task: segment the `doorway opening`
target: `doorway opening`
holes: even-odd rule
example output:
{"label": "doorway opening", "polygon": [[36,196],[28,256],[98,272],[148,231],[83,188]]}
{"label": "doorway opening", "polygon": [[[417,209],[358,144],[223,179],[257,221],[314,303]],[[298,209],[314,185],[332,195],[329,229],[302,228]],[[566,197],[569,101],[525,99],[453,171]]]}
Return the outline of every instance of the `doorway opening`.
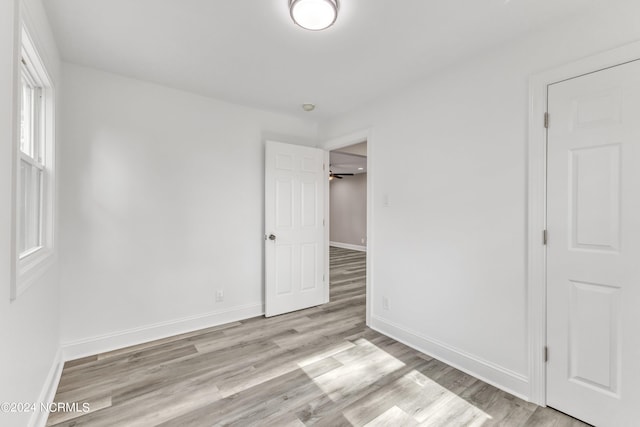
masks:
{"label": "doorway opening", "polygon": [[329,255],[330,265],[329,282],[330,302],[362,300],[362,306],[365,307],[366,293],[367,208],[367,140],[335,149],[329,152]]}

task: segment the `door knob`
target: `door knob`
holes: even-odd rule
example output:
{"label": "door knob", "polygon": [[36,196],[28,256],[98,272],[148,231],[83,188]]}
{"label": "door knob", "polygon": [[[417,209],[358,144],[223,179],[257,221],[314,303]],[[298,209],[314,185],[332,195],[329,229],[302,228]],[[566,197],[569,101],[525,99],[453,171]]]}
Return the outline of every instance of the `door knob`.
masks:
{"label": "door knob", "polygon": [[268,237],[269,240],[274,241],[276,240],[276,236],[274,234],[270,234]]}

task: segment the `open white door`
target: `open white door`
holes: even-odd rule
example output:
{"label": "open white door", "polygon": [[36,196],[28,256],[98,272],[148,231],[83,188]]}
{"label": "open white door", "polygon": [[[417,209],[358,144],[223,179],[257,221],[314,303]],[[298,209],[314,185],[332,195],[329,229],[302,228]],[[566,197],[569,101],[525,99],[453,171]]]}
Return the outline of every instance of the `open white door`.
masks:
{"label": "open white door", "polygon": [[555,84],[549,86],[548,177],[547,341],[549,350],[547,376],[547,404],[553,407],[599,427],[639,425],[640,395],[640,62],[636,61]]}
{"label": "open white door", "polygon": [[324,276],[325,268],[325,255],[324,212],[326,175],[324,171],[324,151],[316,148],[266,141],[265,173],[265,315],[268,317],[323,304],[325,300],[326,281]]}

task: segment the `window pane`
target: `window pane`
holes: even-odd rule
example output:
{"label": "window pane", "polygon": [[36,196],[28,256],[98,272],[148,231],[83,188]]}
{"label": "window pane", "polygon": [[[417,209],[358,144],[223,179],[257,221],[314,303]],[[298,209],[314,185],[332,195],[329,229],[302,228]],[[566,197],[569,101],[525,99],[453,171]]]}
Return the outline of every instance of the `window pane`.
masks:
{"label": "window pane", "polygon": [[23,73],[22,84],[22,99],[20,137],[20,150],[31,157],[34,157],[34,141],[33,128],[35,123],[34,112],[34,103],[35,93],[33,86],[29,83],[24,74]]}
{"label": "window pane", "polygon": [[42,204],[42,171],[37,168],[32,168],[33,172],[33,189],[32,194],[33,200],[32,209],[32,226],[30,240],[33,244],[33,247],[40,247],[42,243],[41,235],[42,217],[41,202]]}
{"label": "window pane", "polygon": [[27,240],[26,238],[27,222],[26,214],[28,210],[26,206],[28,198],[28,190],[30,178],[29,169],[30,165],[21,160],[20,169],[20,185],[21,185],[19,197],[19,234],[18,238],[19,242],[19,252],[22,253],[26,251]]}
{"label": "window pane", "polygon": [[19,249],[21,254],[41,246],[41,201],[42,171],[23,160],[21,162],[21,184],[20,201],[20,220],[19,237],[20,245]]}

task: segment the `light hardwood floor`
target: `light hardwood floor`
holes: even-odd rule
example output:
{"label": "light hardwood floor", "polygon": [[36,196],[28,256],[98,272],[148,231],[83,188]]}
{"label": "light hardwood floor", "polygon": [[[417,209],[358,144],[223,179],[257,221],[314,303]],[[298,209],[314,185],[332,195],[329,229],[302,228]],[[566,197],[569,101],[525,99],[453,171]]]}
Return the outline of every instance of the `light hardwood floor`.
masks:
{"label": "light hardwood floor", "polygon": [[55,402],[88,402],[92,411],[86,414],[55,413],[50,416],[48,426],[204,426],[225,425],[248,426],[416,426],[580,426],[585,425],[559,412],[528,403],[369,329],[364,324],[365,296],[365,253],[331,248],[331,302],[325,305],[272,318],[255,318],[65,363]]}

